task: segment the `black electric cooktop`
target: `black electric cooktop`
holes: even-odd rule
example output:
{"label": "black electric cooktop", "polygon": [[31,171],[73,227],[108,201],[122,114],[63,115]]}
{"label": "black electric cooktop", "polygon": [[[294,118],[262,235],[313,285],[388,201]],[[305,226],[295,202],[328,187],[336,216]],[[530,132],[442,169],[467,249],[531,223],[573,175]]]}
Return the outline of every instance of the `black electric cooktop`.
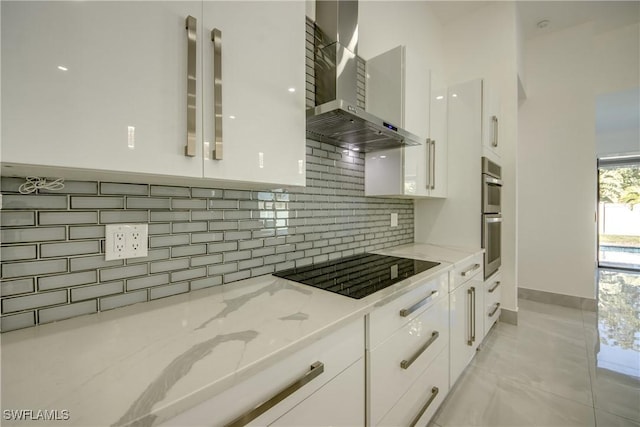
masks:
{"label": "black electric cooktop", "polygon": [[289,269],[274,273],[275,276],[305,284],[353,298],[360,299],[412,276],[439,265],[441,263],[365,253],[363,254],[297,268]]}

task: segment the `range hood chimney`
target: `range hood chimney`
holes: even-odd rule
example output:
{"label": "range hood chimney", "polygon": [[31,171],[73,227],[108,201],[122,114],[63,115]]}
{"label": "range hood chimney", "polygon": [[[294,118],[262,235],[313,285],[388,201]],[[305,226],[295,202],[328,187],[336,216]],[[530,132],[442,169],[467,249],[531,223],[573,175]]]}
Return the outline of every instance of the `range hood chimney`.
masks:
{"label": "range hood chimney", "polygon": [[308,109],[306,115],[307,138],[350,149],[366,152],[394,148],[410,145],[419,145],[423,142],[419,137],[398,127],[399,124],[388,122],[365,111],[363,100],[359,96],[359,92],[364,90],[364,81],[358,82],[358,59],[357,55],[358,35],[358,2],[354,0],[316,0],[316,12],[314,54],[315,92],[315,107]]}

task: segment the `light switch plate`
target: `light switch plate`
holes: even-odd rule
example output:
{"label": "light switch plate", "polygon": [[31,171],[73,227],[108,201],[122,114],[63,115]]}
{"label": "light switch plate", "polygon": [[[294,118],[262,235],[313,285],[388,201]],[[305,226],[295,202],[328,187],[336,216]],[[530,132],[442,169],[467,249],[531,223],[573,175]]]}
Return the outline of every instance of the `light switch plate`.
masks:
{"label": "light switch plate", "polygon": [[390,226],[393,227],[397,227],[398,225],[398,214],[396,213],[391,213],[391,222]]}
{"label": "light switch plate", "polygon": [[112,260],[133,258],[144,257],[148,255],[148,224],[109,224],[105,226],[105,260]]}

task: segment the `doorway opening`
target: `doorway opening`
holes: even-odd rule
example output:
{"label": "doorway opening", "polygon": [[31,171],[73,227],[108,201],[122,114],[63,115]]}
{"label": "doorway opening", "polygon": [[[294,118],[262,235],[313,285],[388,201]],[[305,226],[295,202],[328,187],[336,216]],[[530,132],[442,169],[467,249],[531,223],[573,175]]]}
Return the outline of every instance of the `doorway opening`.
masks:
{"label": "doorway opening", "polygon": [[604,158],[598,160],[598,265],[602,268],[612,268],[634,270],[640,271],[640,156],[624,156],[626,157]]}

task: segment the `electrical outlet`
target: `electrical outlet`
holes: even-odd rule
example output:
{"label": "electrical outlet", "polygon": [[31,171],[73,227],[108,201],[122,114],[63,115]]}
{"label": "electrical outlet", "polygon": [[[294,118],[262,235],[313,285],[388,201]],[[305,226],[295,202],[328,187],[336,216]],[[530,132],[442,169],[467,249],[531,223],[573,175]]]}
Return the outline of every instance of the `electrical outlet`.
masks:
{"label": "electrical outlet", "polygon": [[398,225],[398,214],[396,213],[391,213],[390,224],[391,227],[397,227]]}
{"label": "electrical outlet", "polygon": [[111,260],[144,257],[148,255],[148,224],[109,224],[105,226],[105,260]]}

